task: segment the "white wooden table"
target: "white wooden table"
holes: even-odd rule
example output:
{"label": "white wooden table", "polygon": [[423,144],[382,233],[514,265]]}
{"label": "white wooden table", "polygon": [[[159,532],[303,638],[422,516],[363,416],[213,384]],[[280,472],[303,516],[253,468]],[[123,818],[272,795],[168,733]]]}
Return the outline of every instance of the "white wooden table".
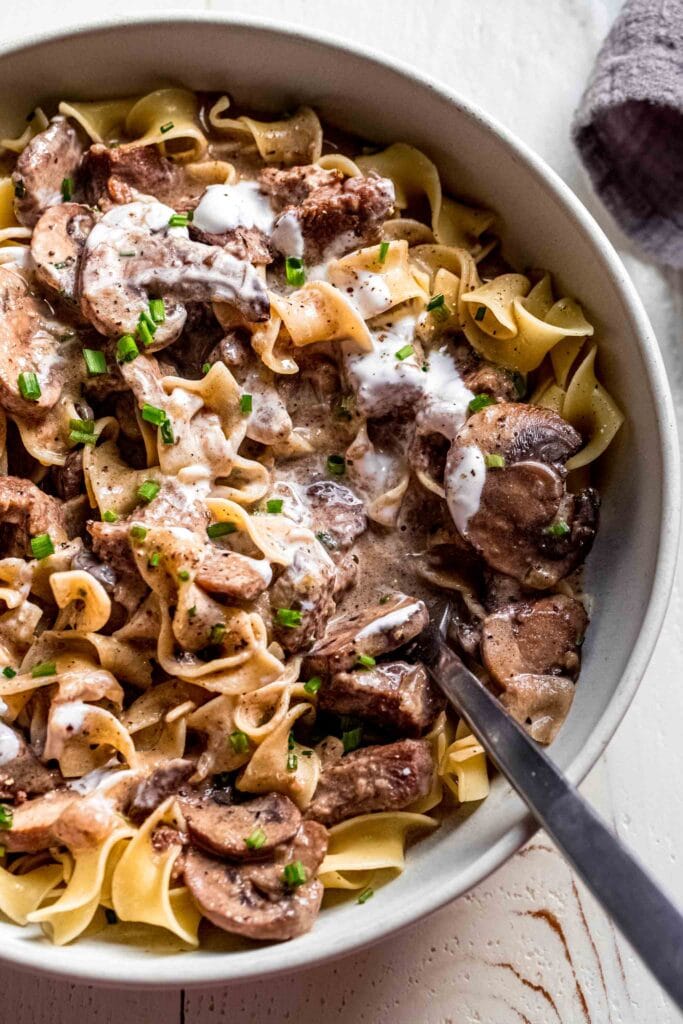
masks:
{"label": "white wooden table", "polygon": [[[469,895],[396,938],[337,963],[269,982],[196,992],[141,993],[99,990],[0,970],[0,1021],[10,1024],[215,1024],[225,1021],[398,1024],[664,1024],[682,1021],[542,833],[519,854]],[[337,3],[327,0],[186,0],[184,8],[242,11],[318,27],[376,47],[430,72],[484,107],[541,153],[587,202],[622,253],[653,321],[679,406],[683,407],[683,275],[659,270],[637,258],[589,194],[568,139],[568,125],[597,48],[621,0],[347,0]],[[682,905],[683,901],[683,808],[681,724],[683,720],[683,564],[679,564],[678,580],[660,642],[638,695],[610,748],[585,784],[585,792]],[[89,0],[5,0],[0,5],[0,38],[7,41],[40,27],[65,26],[144,7],[165,9],[166,0],[117,0],[116,5]]]}

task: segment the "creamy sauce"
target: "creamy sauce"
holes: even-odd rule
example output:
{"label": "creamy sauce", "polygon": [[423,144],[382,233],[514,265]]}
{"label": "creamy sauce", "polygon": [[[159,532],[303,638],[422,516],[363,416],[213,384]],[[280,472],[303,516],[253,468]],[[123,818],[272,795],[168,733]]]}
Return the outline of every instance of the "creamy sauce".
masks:
{"label": "creamy sauce", "polygon": [[358,311],[363,319],[370,319],[384,312],[392,306],[392,295],[391,290],[384,276],[367,270],[345,269],[336,268],[328,274],[330,281],[344,293],[347,298]]}
{"label": "creamy sauce", "polygon": [[447,464],[445,486],[448,507],[454,522],[460,534],[466,537],[468,522],[478,509],[486,476],[486,467],[483,454],[478,447],[472,445],[452,451]]}
{"label": "creamy sauce", "polygon": [[[286,256],[302,258],[304,254],[304,240],[299,219],[294,212],[288,211],[279,217],[272,232],[271,239],[273,245],[279,252]],[[309,280],[316,279],[307,274]]]}
{"label": "creamy sauce", "polygon": [[[261,192],[257,182],[244,180],[232,185],[211,185],[206,190],[194,212],[193,221],[194,226],[205,233],[222,234],[233,230],[238,227],[257,228],[269,235],[273,228],[274,216],[268,196]],[[289,255],[299,255],[294,252]]]}
{"label": "creamy sauce", "polygon": [[22,745],[20,740],[16,733],[11,728],[4,724],[0,723],[0,765],[5,765],[16,759],[20,754],[22,749]]}
{"label": "creamy sauce", "polygon": [[374,620],[357,633],[357,638],[361,640],[394,628],[403,624],[410,619],[411,616],[420,611],[420,605],[416,602],[398,608],[391,612]]}

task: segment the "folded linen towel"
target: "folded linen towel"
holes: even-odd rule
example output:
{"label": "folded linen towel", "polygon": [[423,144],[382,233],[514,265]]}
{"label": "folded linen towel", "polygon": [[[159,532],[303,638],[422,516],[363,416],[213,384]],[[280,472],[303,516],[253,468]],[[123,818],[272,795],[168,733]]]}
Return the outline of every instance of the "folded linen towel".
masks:
{"label": "folded linen towel", "polygon": [[598,194],[625,232],[655,261],[683,268],[683,0],[628,0],[598,55],[593,74],[574,120],[572,135]]}

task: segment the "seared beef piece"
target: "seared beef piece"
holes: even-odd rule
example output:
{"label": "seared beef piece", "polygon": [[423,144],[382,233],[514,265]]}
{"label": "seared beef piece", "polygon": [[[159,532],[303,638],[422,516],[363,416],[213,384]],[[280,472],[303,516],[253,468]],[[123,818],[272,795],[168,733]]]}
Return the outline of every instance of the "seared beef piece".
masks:
{"label": "seared beef piece", "polygon": [[213,349],[219,344],[224,335],[224,331],[216,318],[209,303],[196,302],[187,304],[187,318],[180,337],[164,350],[163,357],[175,365],[177,375],[198,379],[203,376],[202,367],[207,361],[214,361],[209,358]]}
{"label": "seared beef piece", "polygon": [[238,227],[222,233],[205,232],[190,224],[189,229],[191,238],[208,245],[219,246],[224,248],[232,255],[239,259],[246,260],[256,265],[266,265],[271,263],[273,259],[268,238],[258,227]]}
{"label": "seared beef piece", "polygon": [[87,528],[91,535],[94,554],[115,575],[115,582],[112,594],[115,600],[131,613],[136,609],[145,595],[147,588],[137,569],[130,545],[130,524],[123,520],[113,524],[96,521],[88,521]]}
{"label": "seared beef piece", "polygon": [[321,822],[329,827],[348,818],[372,812],[401,810],[428,793],[432,782],[434,767],[429,743],[424,740],[405,739],[388,745],[366,747],[353,752],[324,768],[312,800],[306,811],[306,817]]}
{"label": "seared beef piece", "polygon": [[[274,792],[240,803],[226,805],[213,800],[210,793],[193,793],[189,791],[181,800],[181,806],[190,838],[194,844],[218,856],[241,860],[260,860],[271,855],[277,846],[293,839],[301,825],[301,815],[297,807],[288,797]],[[246,840],[255,834],[260,845],[248,846]]]}
{"label": "seared beef piece", "polygon": [[[335,566],[319,542],[298,545],[291,565],[286,568],[270,590],[270,602],[273,613],[273,628],[275,639],[290,653],[307,650],[324,632],[328,621],[335,609],[333,597],[336,581]],[[278,609],[298,611],[301,617],[298,625],[287,626],[278,614]]]}
{"label": "seared beef piece", "polygon": [[0,723],[0,800],[12,802],[34,796],[42,795],[54,789],[61,781],[58,774],[47,769],[40,761],[20,733],[8,725]]}
{"label": "seared beef piece", "polygon": [[525,404],[501,403],[486,408],[470,417],[451,445],[446,472],[446,495],[452,509],[457,508],[459,468],[467,447],[477,447],[482,455],[495,454],[504,458],[504,467],[487,469],[478,509],[468,520],[464,536],[492,568],[536,589],[550,588],[575,568],[585,557],[592,543],[597,528],[598,496],[591,488],[572,495],[566,491],[564,463],[581,448],[581,436],[558,415],[550,410]]}
{"label": "seared beef piece", "polygon": [[21,224],[33,227],[46,208],[63,203],[62,184],[65,179],[75,179],[83,151],[83,145],[77,129],[62,116],[54,117],[46,129],[33,137],[19,156],[12,177],[14,188],[16,217]]}
{"label": "seared beef piece", "polygon": [[151,775],[140,782],[134,791],[126,811],[129,818],[136,824],[140,825],[165,800],[177,792],[193,773],[195,769],[193,762],[182,758],[175,758],[169,760],[153,771]]}
{"label": "seared beef piece", "polygon": [[475,394],[486,394],[501,401],[516,402],[520,397],[517,379],[513,373],[484,359],[480,358],[469,345],[459,345],[454,352],[454,357],[459,372],[466,386]]}
{"label": "seared beef piece", "polygon": [[[314,531],[324,535],[323,543],[332,550],[349,548],[358,536],[367,529],[368,521],[363,502],[348,487],[329,480],[319,480],[307,486],[303,496],[311,511]],[[329,544],[328,538],[332,539],[333,545]]]}
{"label": "seared beef piece", "polygon": [[373,606],[351,616],[344,616],[332,622],[325,636],[316,645],[304,662],[304,671],[310,674],[331,674],[349,670],[357,666],[360,654],[375,658],[397,649],[415,637],[428,624],[429,616],[425,603],[400,594],[394,594],[386,604]]}
{"label": "seared beef piece", "polygon": [[85,487],[83,472],[83,449],[74,449],[68,453],[64,465],[52,467],[51,476],[57,496],[64,502],[77,497],[84,493]]}
{"label": "seared beef piece", "polygon": [[36,279],[61,299],[73,305],[77,303],[77,290],[79,262],[87,237],[95,223],[95,215],[88,207],[75,203],[65,203],[49,208],[43,213],[35,227],[31,239],[31,255],[34,262]]}
{"label": "seared beef piece", "polygon": [[260,175],[261,189],[271,195],[275,205],[283,210],[282,216],[293,216],[298,220],[304,240],[305,257],[310,260],[318,259],[336,242],[345,252],[380,241],[382,224],[393,212],[395,198],[393,184],[388,180],[374,175],[345,178],[338,172],[309,167],[295,167],[286,169],[266,168]]}
{"label": "seared beef piece", "polygon": [[319,693],[318,706],[320,710],[333,712],[339,715],[349,715],[370,721],[401,735],[420,736],[433,722],[445,705],[445,701],[421,665],[398,661],[377,664],[374,668],[338,673],[324,683]]}
{"label": "seared beef piece", "polygon": [[504,687],[510,678],[521,674],[560,675],[576,678],[580,665],[580,646],[588,624],[588,618],[582,603],[564,595],[554,595],[534,601],[517,603],[487,617],[483,622],[481,650],[484,663],[494,679]]}
{"label": "seared beef piece", "polygon": [[74,793],[58,790],[25,802],[13,809],[12,829],[1,831],[1,844],[8,852],[33,852],[42,851],[57,844],[56,826],[59,819],[68,806],[77,798]]}
{"label": "seared beef piece", "polygon": [[[337,552],[332,555],[336,570],[335,586],[333,592],[333,598],[337,603],[341,596],[355,585],[357,579],[359,568],[359,560],[357,555],[350,553]],[[326,539],[321,538],[321,542],[327,547]]]}
{"label": "seared beef piece", "polygon": [[67,534],[63,511],[59,501],[43,492],[30,481],[11,476],[1,476],[0,481],[0,522],[2,526],[0,542],[2,556],[30,557],[29,543],[31,538],[44,533],[49,533],[54,543],[66,540]]}
{"label": "seared beef piece", "polygon": [[82,175],[87,202],[93,206],[103,202],[106,207],[112,202],[122,204],[134,201],[139,193],[153,196],[160,201],[180,209],[185,203],[186,177],[181,167],[162,155],[154,145],[130,148],[122,147],[111,149],[97,142],[90,147],[82,162]]}
{"label": "seared beef piece", "polygon": [[442,487],[449,445],[447,438],[440,434],[421,434],[416,432],[413,440],[408,451],[408,459],[414,470]]}
{"label": "seared beef piece", "polygon": [[210,593],[218,593],[230,598],[250,601],[255,599],[268,588],[272,574],[268,560],[257,560],[235,552],[212,547],[207,549],[207,554],[195,578],[196,583]]}
{"label": "seared beef piece", "polygon": [[[237,864],[222,861],[191,848],[186,855],[183,878],[193,897],[206,917],[221,929],[256,940],[285,941],[310,930],[319,911],[324,887],[314,878],[327,850],[327,831],[315,822],[304,822],[293,840],[275,847],[270,858],[263,862]],[[307,881],[293,888],[287,885],[284,874],[285,865],[301,861]]]}

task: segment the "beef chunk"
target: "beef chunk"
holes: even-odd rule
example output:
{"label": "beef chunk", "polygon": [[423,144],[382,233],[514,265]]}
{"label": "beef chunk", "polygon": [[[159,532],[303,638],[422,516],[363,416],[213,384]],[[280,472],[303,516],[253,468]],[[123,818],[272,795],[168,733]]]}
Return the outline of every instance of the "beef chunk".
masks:
{"label": "beef chunk", "polygon": [[152,196],[175,207],[185,205],[179,201],[185,197],[185,175],[179,166],[160,154],[156,146],[120,147],[112,149],[97,143],[91,146],[82,161],[82,174],[87,201],[93,206],[105,201],[105,206],[112,202],[122,204],[129,203],[137,199],[137,192]]}
{"label": "beef chunk", "polygon": [[400,594],[394,594],[386,604],[374,606],[352,616],[345,616],[333,621],[322,640],[318,642],[306,660],[304,670],[312,674],[330,674],[349,670],[357,666],[360,654],[375,658],[397,649],[415,637],[428,624],[429,616],[425,603]]}
{"label": "beef chunk", "polygon": [[379,811],[401,810],[429,792],[434,769],[429,742],[422,740],[406,739],[389,745],[368,747],[357,750],[324,768],[311,803],[306,812],[306,817],[323,823],[328,827],[353,816]]}
{"label": "beef chunk", "polygon": [[83,474],[83,449],[74,449],[67,454],[64,466],[56,466],[52,468],[51,474],[57,496],[64,502],[77,497],[85,492],[85,486]]}
{"label": "beef chunk", "polygon": [[272,262],[272,254],[267,236],[257,227],[238,227],[222,233],[215,233],[202,231],[190,224],[190,237],[204,244],[223,247],[232,255],[239,259],[246,260],[257,265],[266,265]]}
{"label": "beef chunk", "polygon": [[[214,801],[209,794],[189,794],[180,802],[191,840],[197,845],[216,855],[239,860],[261,859],[270,855],[278,845],[288,842],[296,835],[301,823],[301,815],[295,804],[287,797],[278,793],[270,793],[242,803],[228,805]],[[260,845],[248,846],[246,840],[256,834]]]}
{"label": "beef chunk", "polygon": [[211,547],[207,550],[207,554],[196,576],[196,583],[204,589],[212,593],[218,593],[233,599],[254,600],[267,589],[272,577],[272,571],[267,560],[257,560],[235,552]]}
{"label": "beef chunk", "polygon": [[[305,258],[318,259],[333,245],[346,251],[377,242],[381,236],[382,224],[393,212],[395,197],[392,181],[374,175],[345,178],[337,171],[322,171],[318,168],[295,167],[283,170],[268,167],[260,173],[261,188],[272,197],[275,205],[283,209],[282,217],[296,217],[304,239]],[[276,236],[279,220],[274,227]]]}
{"label": "beef chunk", "polygon": [[66,540],[66,526],[62,507],[58,500],[46,494],[30,481],[11,476],[0,477],[0,517],[1,521],[0,544],[2,556],[24,557],[28,555],[30,538],[48,532],[55,543]]}
{"label": "beef chunk", "polygon": [[[324,543],[332,549],[344,549],[350,547],[356,538],[367,529],[368,520],[363,503],[348,487],[329,480],[320,480],[309,485],[304,492],[304,499],[308,504],[312,514],[313,526],[316,533],[322,533],[325,538]],[[333,545],[329,545],[328,538],[332,538]]]}
{"label": "beef chunk", "polygon": [[166,799],[176,793],[194,772],[195,766],[191,761],[180,758],[173,758],[153,771],[151,775],[138,784],[132,796],[126,812],[129,818],[135,823],[139,825]]}
{"label": "beef chunk", "polygon": [[58,773],[51,772],[43,765],[18,731],[0,721],[0,800],[13,801],[44,794],[54,789],[58,783]]}
{"label": "beef chunk", "polygon": [[431,725],[446,703],[422,666],[399,662],[378,663],[374,668],[335,674],[320,690],[318,705],[320,709],[342,715],[349,715],[370,721],[403,735],[418,736]]}
{"label": "beef chunk", "polygon": [[[301,544],[297,549],[292,563],[282,574],[270,590],[270,598],[273,611],[273,627],[275,638],[289,652],[305,651],[323,634],[329,618],[333,614],[335,607],[333,597],[336,581],[335,566],[318,541],[313,544]],[[293,610],[300,613],[300,621],[291,627],[285,624],[285,617],[279,614],[279,610]]]}
{"label": "beef chunk", "polygon": [[77,798],[75,794],[61,790],[49,793],[23,803],[13,811],[12,828],[1,833],[1,844],[8,852],[38,852],[58,843],[56,827],[61,815]]}
{"label": "beef chunk", "polygon": [[[257,940],[285,941],[310,930],[319,911],[323,893],[322,884],[314,878],[327,850],[327,831],[315,822],[310,821],[302,824],[293,840],[276,847],[269,859],[263,862],[237,864],[219,860],[195,849],[187,851],[184,872],[184,880],[203,913],[213,923],[226,931]],[[285,866],[300,860],[307,880],[294,888],[286,883],[284,872]]]}
{"label": "beef chunk", "polygon": [[480,358],[467,344],[456,347],[454,354],[456,364],[466,386],[475,394],[486,394],[501,401],[514,402],[520,398],[517,378],[513,373],[484,359]]}
{"label": "beef chunk", "polygon": [[18,221],[22,224],[33,227],[47,207],[63,203],[62,182],[68,178],[74,179],[83,151],[83,145],[77,129],[63,117],[59,116],[52,119],[48,127],[33,137],[19,156],[12,177],[15,195],[15,211]]}

